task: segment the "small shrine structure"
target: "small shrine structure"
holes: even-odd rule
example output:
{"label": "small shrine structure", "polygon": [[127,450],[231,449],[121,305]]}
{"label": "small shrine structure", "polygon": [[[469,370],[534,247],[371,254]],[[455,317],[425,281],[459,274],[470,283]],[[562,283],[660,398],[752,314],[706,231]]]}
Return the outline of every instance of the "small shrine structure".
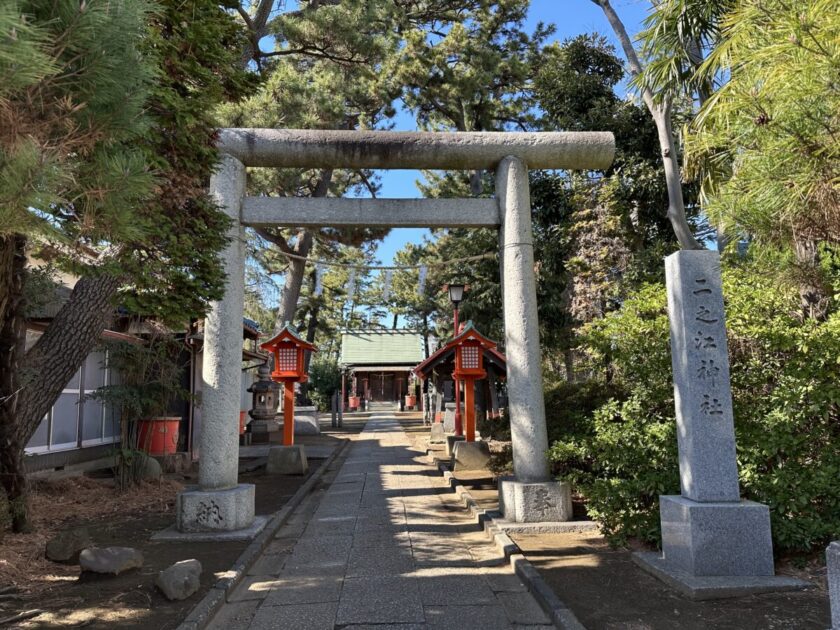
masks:
{"label": "small shrine structure", "polygon": [[283,446],[290,446],[294,444],[294,384],[308,381],[305,364],[305,352],[317,352],[317,348],[298,335],[296,329],[288,321],[276,336],[260,345],[261,349],[268,351],[274,356],[274,368],[271,374],[272,381],[284,383],[283,420]]}
{"label": "small shrine structure", "polygon": [[[495,381],[505,379],[507,365],[506,356],[497,349],[497,343],[485,336],[476,329],[470,320],[463,326],[458,334],[442,346],[428,358],[414,368],[414,372],[421,380],[431,379],[437,389],[441,391],[446,380],[450,379],[463,381],[465,427],[466,441],[475,441],[476,417],[476,398],[480,401],[479,406],[491,415],[498,415],[498,403],[495,387]],[[484,381],[485,385],[476,396],[477,385],[479,381]]]}

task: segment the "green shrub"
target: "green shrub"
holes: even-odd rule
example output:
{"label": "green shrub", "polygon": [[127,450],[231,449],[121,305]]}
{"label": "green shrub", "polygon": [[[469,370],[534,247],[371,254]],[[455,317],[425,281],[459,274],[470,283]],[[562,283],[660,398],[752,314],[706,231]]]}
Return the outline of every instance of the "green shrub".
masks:
{"label": "green shrub", "polygon": [[[840,494],[836,490],[840,467],[840,315],[833,314],[824,322],[797,320],[798,296],[747,264],[724,270],[724,280],[738,459],[743,497],[769,504],[776,552],[809,552],[840,534]],[[597,400],[597,392],[609,389],[610,400],[590,412],[568,405],[553,412],[552,424],[565,434],[554,439],[550,454],[557,469],[573,481],[587,498],[590,515],[604,523],[605,534],[618,544],[633,536],[652,542],[659,541],[658,494],[679,494],[674,406],[664,285],[645,286],[623,304],[621,309],[586,327],[581,344],[598,379],[570,386],[579,390],[581,400]]]}
{"label": "green shrub", "polygon": [[341,372],[337,362],[332,361],[315,359],[311,362],[309,373],[309,382],[310,386],[308,394],[313,403],[321,411],[329,411],[331,408],[331,398],[335,391],[340,390],[341,386]]}

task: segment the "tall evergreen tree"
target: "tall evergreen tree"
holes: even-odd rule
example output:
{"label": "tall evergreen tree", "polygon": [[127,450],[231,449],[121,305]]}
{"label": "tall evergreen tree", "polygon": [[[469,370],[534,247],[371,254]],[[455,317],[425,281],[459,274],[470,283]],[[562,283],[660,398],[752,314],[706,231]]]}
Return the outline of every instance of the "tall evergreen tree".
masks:
{"label": "tall evergreen tree", "polygon": [[[216,160],[213,110],[221,101],[240,96],[253,82],[236,63],[243,45],[241,29],[233,17],[211,0],[164,1],[153,14],[135,0],[118,3],[93,2],[76,6],[33,0],[18,4],[20,18],[43,33],[41,50],[53,60],[54,71],[31,83],[28,91],[15,91],[0,110],[18,120],[24,115],[32,116],[32,129],[45,134],[38,163],[57,184],[46,187],[44,178],[28,180],[13,204],[2,207],[14,222],[3,222],[4,232],[15,236],[36,235],[35,247],[47,251],[58,265],[81,276],[68,300],[41,338],[24,354],[21,340],[22,300],[3,323],[14,322],[15,361],[8,367],[22,379],[14,389],[4,387],[0,471],[17,530],[26,526],[25,489],[21,458],[24,446],[65,385],[96,344],[111,315],[115,298],[132,310],[180,322],[201,314],[207,301],[220,296],[225,278],[214,254],[224,245],[227,219],[208,199],[205,187]],[[68,136],[68,129],[89,144],[49,162],[55,141]],[[4,148],[26,146],[29,137],[22,133],[3,141]],[[4,177],[15,164],[5,153],[1,163]],[[2,383],[11,382],[4,369]]]}
{"label": "tall evergreen tree", "polygon": [[[38,373],[25,373],[25,266],[27,242],[51,244],[69,264],[83,264],[89,260],[91,248],[102,245],[102,260],[113,261],[113,244],[119,243],[128,233],[135,237],[143,230],[133,222],[131,210],[151,194],[151,180],[146,171],[143,151],[135,144],[149,124],[142,112],[154,71],[140,51],[150,5],[140,1],[81,4],[20,0],[5,4],[0,14],[0,72],[6,79],[0,87],[0,240],[0,351],[0,476],[11,511],[14,530],[27,528],[22,463],[23,448],[43,416],[29,417],[25,397]],[[66,330],[65,335],[86,334],[87,328]],[[80,364],[73,363],[68,379]]]}
{"label": "tall evergreen tree", "polygon": [[836,248],[840,241],[840,117],[840,85],[837,80],[840,63],[840,17],[830,2],[810,0],[794,4],[779,2],[768,4],[746,0],[736,3],[719,19],[720,34],[707,61],[687,79],[696,83],[708,83],[720,76],[728,78],[700,110],[688,135],[689,162],[703,179],[706,210],[737,238],[750,238],[763,248],[792,253],[794,264],[787,267],[799,288],[803,316],[822,320],[828,313],[832,299],[826,272],[832,256],[825,248]]}

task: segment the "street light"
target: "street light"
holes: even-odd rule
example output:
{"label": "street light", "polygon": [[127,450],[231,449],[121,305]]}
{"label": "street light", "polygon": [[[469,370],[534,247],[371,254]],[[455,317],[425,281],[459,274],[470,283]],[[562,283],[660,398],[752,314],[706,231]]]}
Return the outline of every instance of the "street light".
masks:
{"label": "street light", "polygon": [[[454,331],[453,336],[457,336],[459,331],[459,304],[463,299],[466,286],[463,284],[448,284],[449,296],[454,308]],[[462,420],[460,400],[460,383],[458,379],[453,376],[455,402],[456,406],[455,411],[455,435],[459,436],[463,436]]]}
{"label": "street light", "polygon": [[457,313],[458,305],[463,299],[464,294],[465,286],[464,284],[449,284],[448,288],[450,299],[454,306]]}

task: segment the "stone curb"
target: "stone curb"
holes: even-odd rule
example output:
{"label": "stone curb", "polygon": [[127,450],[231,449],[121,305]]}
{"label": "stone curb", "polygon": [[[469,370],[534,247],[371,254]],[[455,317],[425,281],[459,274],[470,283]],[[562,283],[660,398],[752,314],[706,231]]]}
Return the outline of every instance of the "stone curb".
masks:
{"label": "stone curb", "polygon": [[494,521],[502,516],[498,511],[483,509],[473,498],[466,487],[460,483],[450,470],[448,462],[434,458],[435,463],[456,494],[484,528],[488,535],[492,537],[497,547],[509,561],[515,573],[522,581],[549,617],[555,627],[561,630],[586,630],[573,613],[557,596],[535,568],[527,559],[512,539]]}
{"label": "stone curb", "polygon": [[352,440],[348,439],[331,454],[294,494],[285,505],[272,516],[264,528],[244,550],[224,577],[219,579],[189,613],[176,630],[201,630],[206,627],[226,601],[228,597],[239,584],[267,546],[271,543],[276,533],[285,523],[294,511],[312,490],[330,466],[344,451]]}

